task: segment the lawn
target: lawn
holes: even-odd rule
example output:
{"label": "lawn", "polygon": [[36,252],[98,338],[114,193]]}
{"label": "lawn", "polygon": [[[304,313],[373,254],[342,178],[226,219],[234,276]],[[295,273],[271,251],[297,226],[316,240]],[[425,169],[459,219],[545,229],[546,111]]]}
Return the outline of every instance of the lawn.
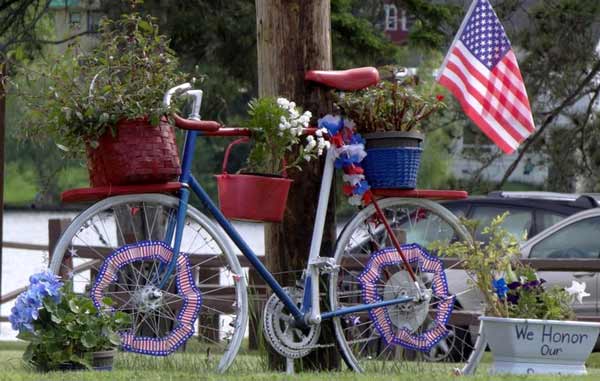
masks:
{"label": "lawn", "polygon": [[[262,357],[255,353],[241,353],[236,359],[231,369],[226,374],[217,374],[207,368],[205,354],[200,345],[192,342],[187,351],[164,358],[157,358],[121,353],[117,356],[114,372],[93,372],[89,371],[40,374],[26,367],[20,359],[24,347],[23,343],[9,342],[1,342],[0,347],[0,380],[15,380],[48,381],[57,380],[74,381],[97,380],[118,381],[141,380],[147,381],[162,380],[224,380],[319,380],[360,381],[389,380],[416,381],[446,381],[453,377],[450,372],[440,372],[426,365],[421,364],[418,369],[412,367],[393,372],[374,372],[358,374],[349,371],[312,373],[306,372],[291,376],[282,373],[266,371]],[[594,353],[588,363],[589,375],[577,377],[553,376],[525,376],[521,377],[509,376],[488,376],[485,371],[473,377],[467,377],[471,381],[494,380],[600,380],[600,353]]]}

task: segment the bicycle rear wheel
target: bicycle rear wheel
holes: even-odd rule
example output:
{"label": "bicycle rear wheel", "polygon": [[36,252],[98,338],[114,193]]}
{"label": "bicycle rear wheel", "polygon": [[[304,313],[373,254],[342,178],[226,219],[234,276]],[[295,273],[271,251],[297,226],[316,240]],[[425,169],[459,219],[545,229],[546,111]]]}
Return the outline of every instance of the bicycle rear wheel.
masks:
{"label": "bicycle rear wheel", "polygon": [[95,204],[76,217],[60,238],[52,254],[50,270],[70,280],[76,292],[90,294],[95,303],[102,308],[102,298],[112,298],[114,309],[128,313],[131,317],[131,327],[121,332],[123,350],[154,355],[169,355],[190,338],[196,325],[198,338],[205,344],[206,363],[220,371],[227,369],[233,360],[242,342],[247,322],[247,300],[245,275],[222,230],[196,209],[189,206],[185,219],[180,254],[173,274],[162,283],[167,267],[173,255],[171,244],[175,218],[179,203],[178,198],[157,194],[142,194],[108,198]]}
{"label": "bicycle rear wheel", "polygon": [[[470,235],[451,212],[433,201],[422,199],[388,198],[377,201],[401,244],[422,287],[431,290],[433,296],[429,302],[400,304],[333,319],[337,341],[344,359],[350,368],[356,371],[372,371],[399,370],[418,371],[422,368],[442,372],[473,373],[482,352],[478,319],[459,321],[448,312],[460,310],[462,295],[472,295],[473,289],[462,289],[458,296],[452,282],[447,283],[447,274],[452,271],[464,279],[466,275],[460,270],[443,269],[441,262],[434,254],[430,256],[427,252],[428,246],[435,241],[450,242],[457,239],[473,241]],[[374,205],[369,205],[348,222],[338,239],[334,256],[336,265],[340,266],[338,271],[333,272],[330,279],[330,301],[332,310],[355,305],[396,298],[400,296],[416,296],[416,288],[395,250],[382,223],[376,215]]]}

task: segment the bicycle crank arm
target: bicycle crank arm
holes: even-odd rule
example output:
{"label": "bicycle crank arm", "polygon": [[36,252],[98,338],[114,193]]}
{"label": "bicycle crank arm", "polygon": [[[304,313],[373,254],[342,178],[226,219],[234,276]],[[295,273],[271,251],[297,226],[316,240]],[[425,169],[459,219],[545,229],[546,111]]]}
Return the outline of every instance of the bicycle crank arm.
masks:
{"label": "bicycle crank arm", "polygon": [[388,300],[370,304],[365,304],[349,307],[341,308],[334,311],[328,312],[321,314],[321,319],[323,320],[354,313],[369,310],[376,308],[405,303],[415,301],[415,298],[406,296],[402,297]]}

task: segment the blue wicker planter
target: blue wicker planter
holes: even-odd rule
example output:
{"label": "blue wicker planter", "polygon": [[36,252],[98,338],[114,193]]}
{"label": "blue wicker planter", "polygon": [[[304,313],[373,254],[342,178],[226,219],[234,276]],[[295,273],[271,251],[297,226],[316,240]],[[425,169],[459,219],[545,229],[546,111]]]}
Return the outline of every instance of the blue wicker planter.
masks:
{"label": "blue wicker planter", "polygon": [[365,177],[371,187],[377,189],[385,188],[406,189],[412,189],[416,188],[417,178],[422,150],[420,147],[397,147],[393,148],[371,148],[366,150],[367,155],[361,163],[365,171]]}

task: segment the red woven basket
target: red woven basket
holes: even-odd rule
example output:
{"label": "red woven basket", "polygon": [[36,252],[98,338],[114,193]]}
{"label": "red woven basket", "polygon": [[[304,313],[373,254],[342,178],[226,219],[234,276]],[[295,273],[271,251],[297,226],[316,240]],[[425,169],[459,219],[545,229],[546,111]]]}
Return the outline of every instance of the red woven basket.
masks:
{"label": "red woven basket", "polygon": [[98,149],[88,148],[88,168],[92,187],[97,187],[111,185],[124,185],[167,182],[176,179],[181,173],[177,146],[173,129],[164,119],[158,126],[152,126],[145,118],[135,120],[125,120],[118,123],[116,127],[116,136],[108,132],[100,138]]}

